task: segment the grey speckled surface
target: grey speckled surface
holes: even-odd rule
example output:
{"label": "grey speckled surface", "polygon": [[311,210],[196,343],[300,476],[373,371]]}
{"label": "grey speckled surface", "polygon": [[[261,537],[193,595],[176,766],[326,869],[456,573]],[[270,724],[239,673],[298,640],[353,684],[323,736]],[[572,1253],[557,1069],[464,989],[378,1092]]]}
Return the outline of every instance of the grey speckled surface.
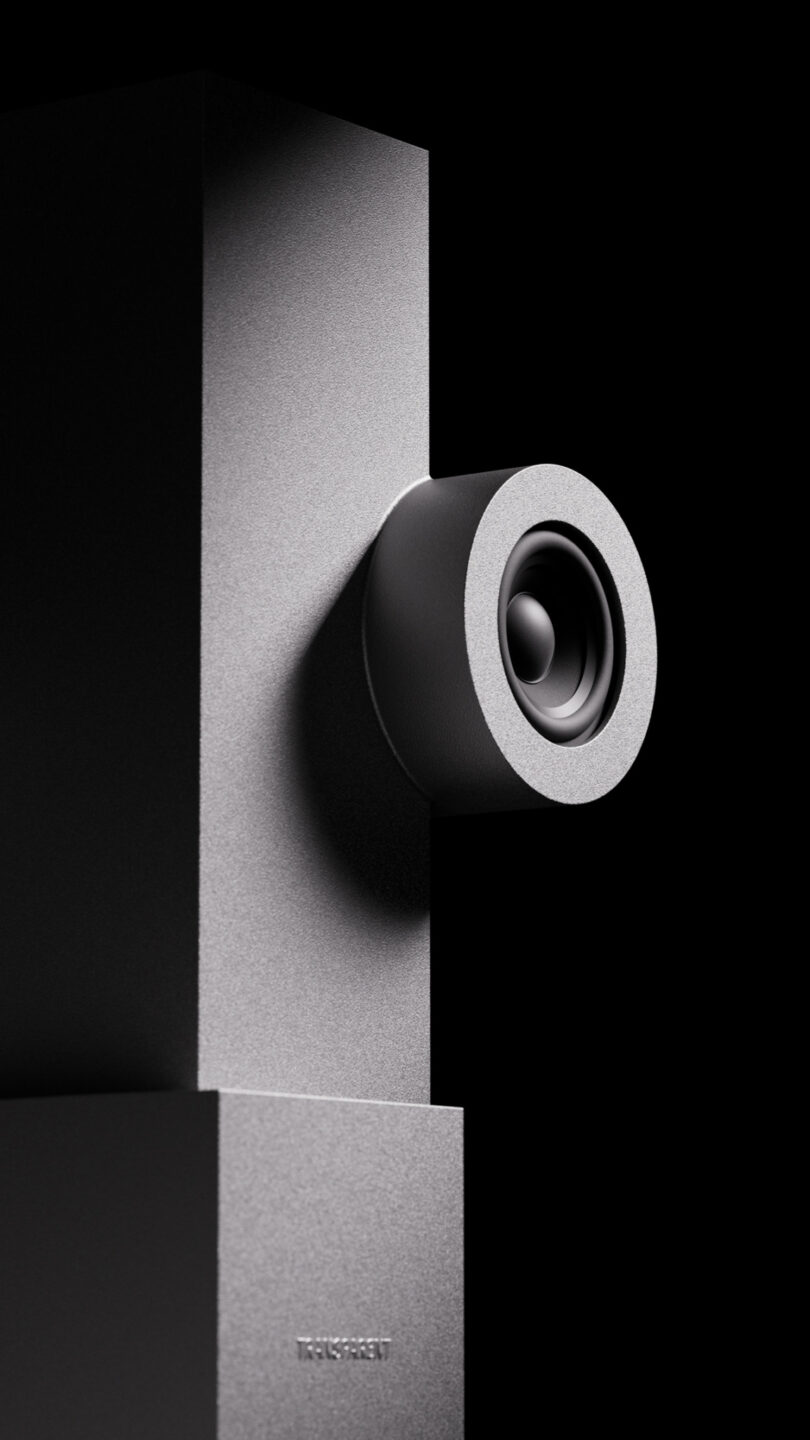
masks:
{"label": "grey speckled surface", "polygon": [[385,510],[406,485],[426,473],[428,464],[427,155],[411,146],[237,86],[210,80],[207,93],[204,318],[201,809],[199,1085],[422,1102],[429,1096],[428,813],[410,792],[370,715],[359,653],[362,560]]}
{"label": "grey speckled surface", "polygon": [[[462,1118],[460,1110],[261,1095],[222,1094],[220,1098],[219,1367],[219,1438],[225,1440],[457,1440],[463,1435]],[[389,1361],[301,1361],[297,1355],[297,1336],[390,1336]]]}

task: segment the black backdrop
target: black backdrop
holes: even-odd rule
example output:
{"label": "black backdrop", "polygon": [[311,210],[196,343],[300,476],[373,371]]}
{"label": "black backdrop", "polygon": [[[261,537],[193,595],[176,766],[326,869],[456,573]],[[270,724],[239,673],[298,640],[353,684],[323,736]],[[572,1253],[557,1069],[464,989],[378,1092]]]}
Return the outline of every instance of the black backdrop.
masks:
{"label": "black backdrop", "polygon": [[[631,529],[649,576],[659,632],[659,685],[652,725],[642,753],[622,787],[589,808],[442,821],[434,826],[433,1101],[466,1106],[468,1146],[467,1208],[470,1435],[518,1435],[559,1407],[573,1428],[586,1416],[643,1420],[650,1383],[673,1411],[679,1395],[672,1329],[693,1264],[694,1206],[709,1131],[695,1125],[715,993],[706,986],[704,901],[711,886],[710,850],[719,840],[720,808],[693,819],[695,742],[682,686],[689,653],[684,585],[700,585],[700,551],[685,564],[685,524],[678,501],[701,421],[695,359],[711,341],[702,304],[709,286],[699,224],[706,200],[696,135],[684,126],[678,87],[625,75],[592,91],[572,66],[554,78],[550,61],[533,73],[443,67],[441,76],[374,77],[359,59],[331,71],[298,56],[261,64],[243,61],[245,48],[173,57],[62,64],[9,59],[3,77],[2,109],[206,65],[431,148],[431,471],[435,476],[552,460],[578,469],[608,493]],[[479,1415],[485,1399],[498,1406],[498,1429]],[[530,1396],[529,1419],[514,1418]]]}

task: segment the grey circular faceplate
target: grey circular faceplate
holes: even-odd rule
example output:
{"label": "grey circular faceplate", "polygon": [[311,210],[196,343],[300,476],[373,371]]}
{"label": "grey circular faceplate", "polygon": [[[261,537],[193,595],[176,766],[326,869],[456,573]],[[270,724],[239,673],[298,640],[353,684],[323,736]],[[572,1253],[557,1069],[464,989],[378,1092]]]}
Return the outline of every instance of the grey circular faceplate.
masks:
{"label": "grey circular faceplate", "polygon": [[[478,524],[469,556],[464,595],[464,625],[467,654],[474,687],[485,722],[500,752],[517,775],[536,792],[552,801],[568,804],[586,803],[606,794],[623,778],[635,759],[646,733],[654,700],[657,648],[654,616],[649,588],[640,558],[626,526],[609,500],[583,476],[565,467],[550,464],[525,468],[515,473],[494,492]],[[624,632],[624,675],[616,703],[606,724],[589,740],[573,748],[557,745],[539,733],[517,704],[504,669],[498,630],[498,601],[504,569],[517,542],[533,527],[556,524],[571,526],[587,538],[600,555],[615,585]]]}

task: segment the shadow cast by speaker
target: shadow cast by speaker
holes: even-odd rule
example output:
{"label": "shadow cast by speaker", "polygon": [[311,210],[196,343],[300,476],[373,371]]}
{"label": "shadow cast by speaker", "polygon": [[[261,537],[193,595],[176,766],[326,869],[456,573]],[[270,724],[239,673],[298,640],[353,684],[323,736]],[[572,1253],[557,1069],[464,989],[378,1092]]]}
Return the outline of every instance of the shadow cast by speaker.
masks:
{"label": "shadow cast by speaker", "polygon": [[297,787],[310,821],[335,872],[359,900],[402,920],[426,915],[429,905],[429,806],[404,775],[382,734],[368,690],[362,648],[362,605],[370,549],[363,557],[305,651],[294,673],[290,709],[290,752]]}

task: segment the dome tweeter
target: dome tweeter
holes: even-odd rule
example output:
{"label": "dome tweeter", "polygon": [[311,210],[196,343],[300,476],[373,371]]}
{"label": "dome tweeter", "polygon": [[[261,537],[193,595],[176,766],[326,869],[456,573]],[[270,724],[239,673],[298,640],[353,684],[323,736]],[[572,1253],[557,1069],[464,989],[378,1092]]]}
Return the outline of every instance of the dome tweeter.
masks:
{"label": "dome tweeter", "polygon": [[379,721],[401,766],[440,813],[457,813],[583,803],[603,796],[623,778],[641,748],[652,710],[656,675],[656,632],[649,589],[639,554],[619,514],[597,487],[576,472],[553,464],[420,482],[406,491],[384,521],[370,560],[364,610],[364,644],[368,679]]}

